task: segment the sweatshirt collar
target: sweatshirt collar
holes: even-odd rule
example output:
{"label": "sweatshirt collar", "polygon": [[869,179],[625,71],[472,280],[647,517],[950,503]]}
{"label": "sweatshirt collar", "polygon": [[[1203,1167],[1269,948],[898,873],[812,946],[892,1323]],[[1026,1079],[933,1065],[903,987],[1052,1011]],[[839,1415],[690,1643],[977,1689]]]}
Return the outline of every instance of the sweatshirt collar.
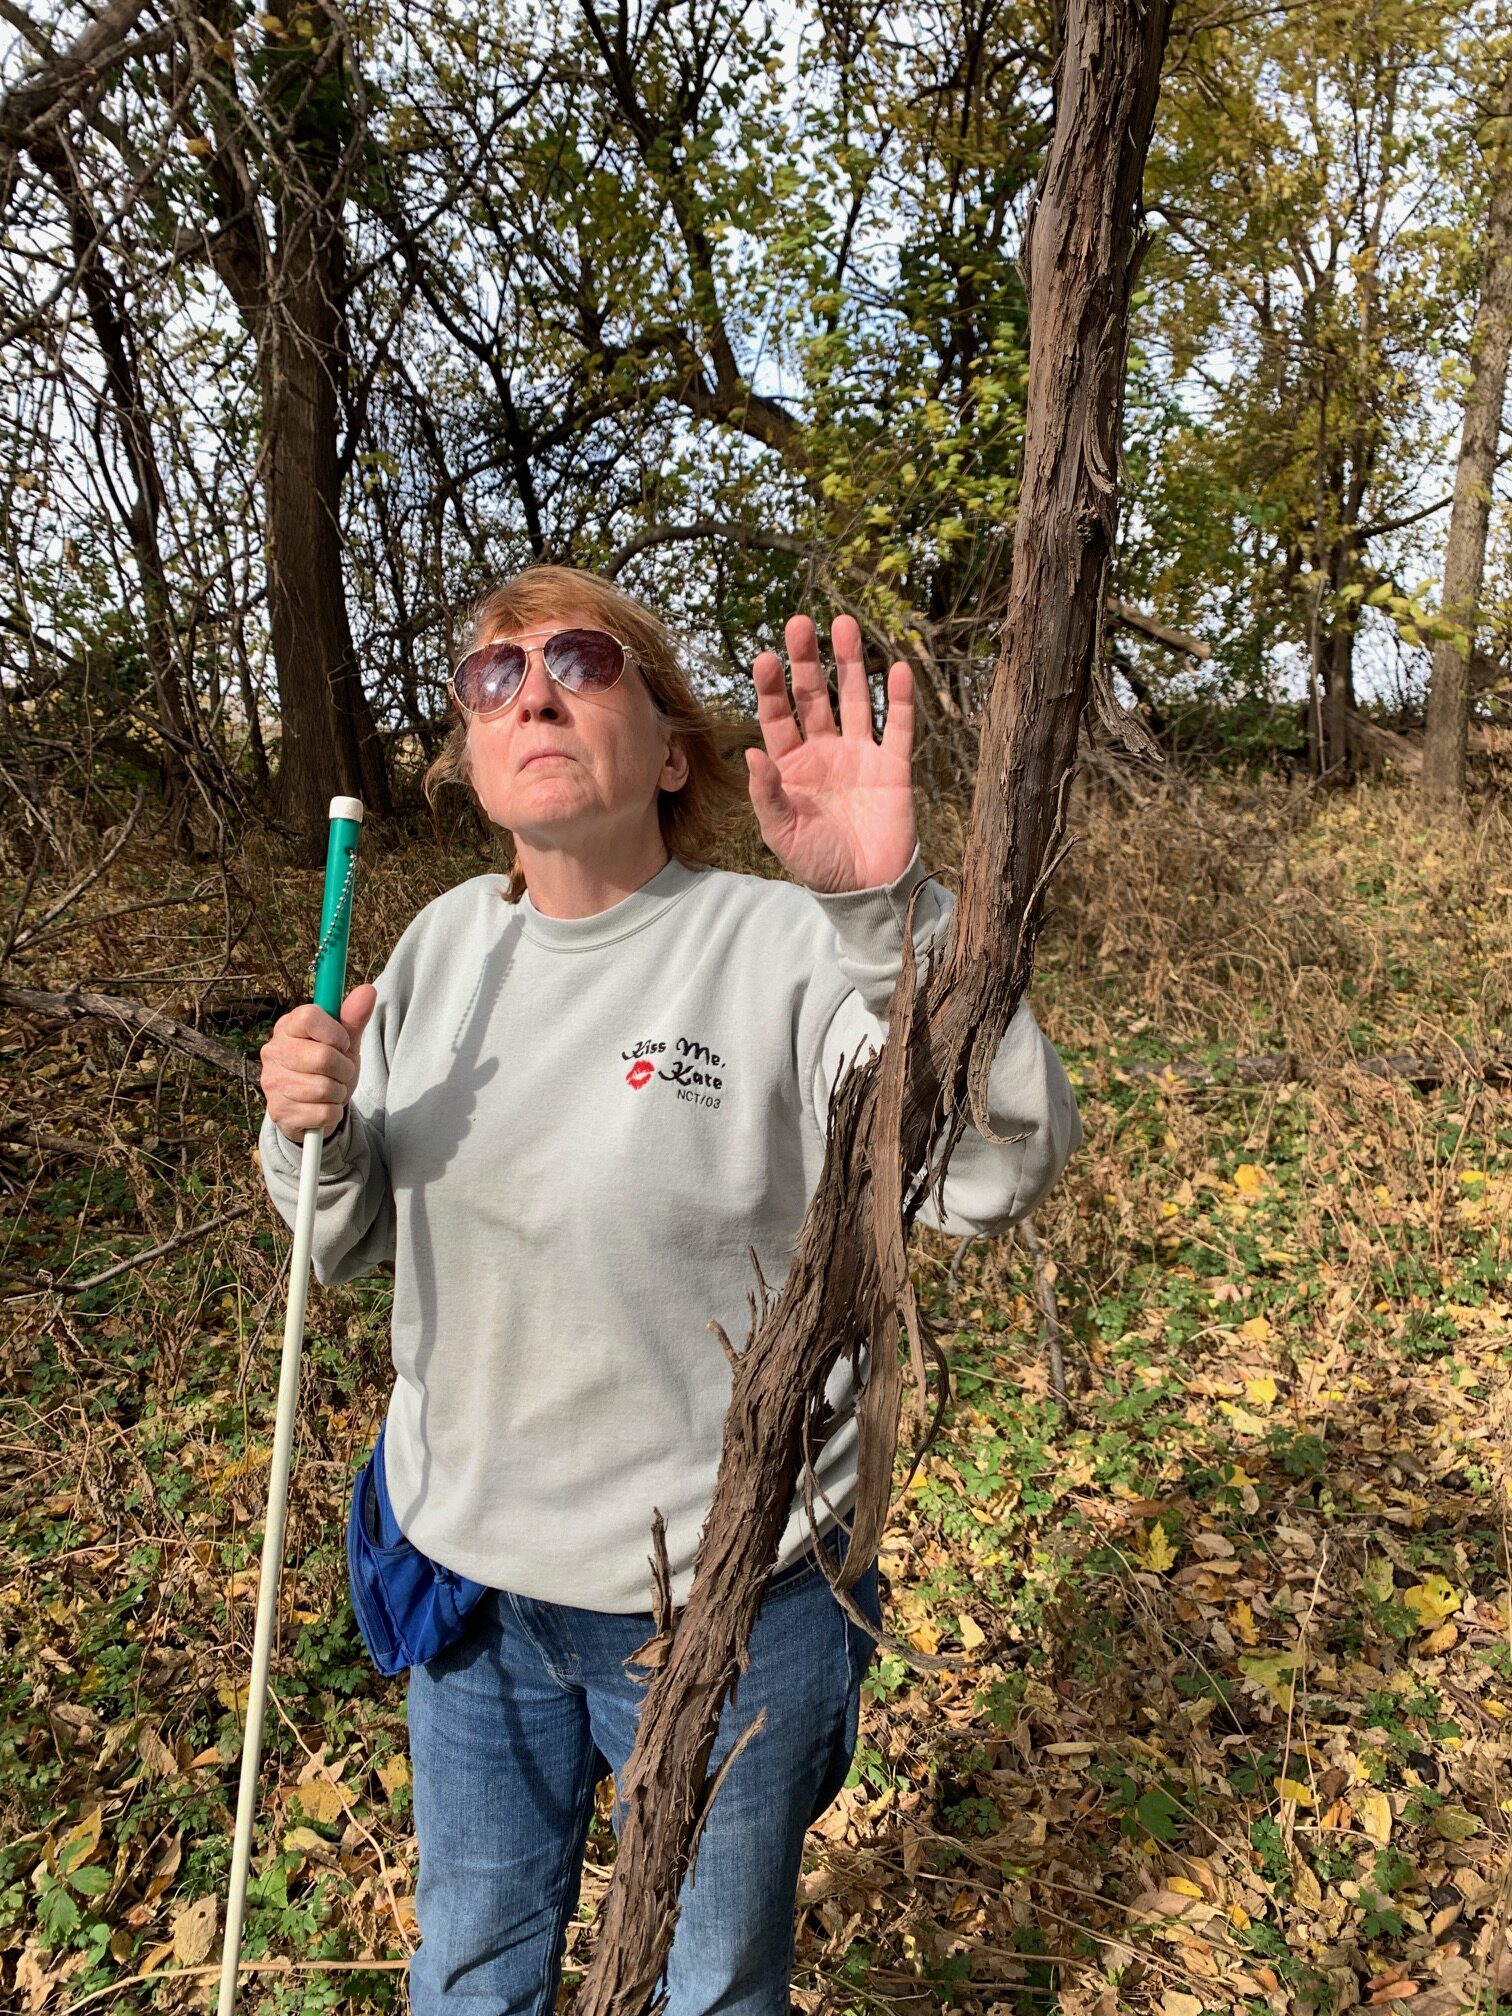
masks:
{"label": "sweatshirt collar", "polygon": [[603,911],[583,918],[557,918],[539,912],[526,889],[517,903],[523,936],[534,942],[561,951],[581,951],[605,946],[644,928],[675,905],[699,877],[700,872],[672,856],[663,868],[637,889]]}

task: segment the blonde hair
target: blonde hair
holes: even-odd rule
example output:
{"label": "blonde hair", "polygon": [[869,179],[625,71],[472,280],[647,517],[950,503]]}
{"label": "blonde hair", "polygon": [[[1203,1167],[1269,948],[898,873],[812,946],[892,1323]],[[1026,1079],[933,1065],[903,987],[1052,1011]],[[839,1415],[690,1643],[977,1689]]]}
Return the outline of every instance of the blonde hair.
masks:
{"label": "blonde hair", "polygon": [[[690,866],[714,866],[721,843],[749,807],[747,784],[730,767],[724,750],[741,740],[697,696],[683,667],[671,632],[655,613],[609,579],[569,566],[540,562],[485,594],[473,608],[464,653],[500,634],[537,627],[569,611],[614,633],[627,647],[657,709],[688,757],[688,775],[679,790],[658,792],[658,819],[668,854]],[[466,720],[454,706],[451,731],[440,753],[425,772],[422,789],[432,806],[437,789],[452,783],[471,786]],[[526,889],[523,868],[506,832],[511,854],[506,901],[517,902]]]}

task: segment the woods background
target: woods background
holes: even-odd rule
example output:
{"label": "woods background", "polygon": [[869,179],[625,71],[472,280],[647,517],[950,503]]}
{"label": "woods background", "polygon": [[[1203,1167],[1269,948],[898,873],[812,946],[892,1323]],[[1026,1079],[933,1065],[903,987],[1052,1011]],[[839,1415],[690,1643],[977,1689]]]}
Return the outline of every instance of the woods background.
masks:
{"label": "woods background", "polygon": [[[445,677],[475,595],[536,556],[611,572],[672,620],[737,752],[756,733],[748,665],[793,609],[858,617],[876,673],[900,655],[917,668],[922,852],[953,882],[1007,590],[1027,394],[1021,225],[1049,132],[1059,15],[1025,5],[503,7],[31,8],[2,0],[0,779],[0,1181],[2,1185],[0,1989],[17,2008],[200,2006],[225,1878],[285,1245],[253,1164],[255,1051],[275,1013],[305,993],[329,796],[356,791],[373,811],[351,970],[366,977],[427,898],[503,857],[460,795],[425,808],[418,779],[446,733]],[[1496,6],[1219,4],[1177,10],[1145,187],[1150,243],[1135,304],[1105,686],[1129,711],[1091,734],[1034,999],[1076,1078],[1089,1139],[1028,1243],[914,1237],[917,1291],[958,1371],[958,1404],[882,1555],[895,1627],[919,1650],[973,1653],[961,1676],[874,1668],[854,1782],[814,1838],[799,1927],[801,2009],[1309,2014],[1365,2000],[1484,2011],[1511,1988],[1507,1738],[1512,1689],[1505,1508],[1512,828],[1505,811],[1512,606],[1503,413],[1512,306],[1512,20]],[[366,1668],[344,1598],[343,1497],[387,1397],[387,1285],[378,1279],[317,1298],[250,1931],[248,2007],[397,2007],[415,1921],[402,1696]],[[580,1966],[613,1840],[601,1813],[572,1958]],[[729,865],[773,873],[752,821],[729,834]],[[1068,1391],[1053,1391],[1045,1325],[1059,1332]]]}

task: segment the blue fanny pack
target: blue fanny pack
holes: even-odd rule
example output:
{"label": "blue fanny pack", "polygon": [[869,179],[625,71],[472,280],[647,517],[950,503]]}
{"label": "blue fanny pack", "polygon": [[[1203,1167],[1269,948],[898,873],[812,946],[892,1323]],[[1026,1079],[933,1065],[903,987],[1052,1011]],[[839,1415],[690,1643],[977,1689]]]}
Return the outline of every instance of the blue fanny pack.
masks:
{"label": "blue fanny pack", "polygon": [[351,1600],[361,1636],[377,1669],[391,1677],[437,1656],[461,1638],[469,1615],[487,1589],[428,1558],[402,1533],[388,1495],[383,1457],[386,1422],[373,1452],[355,1479],[347,1530],[347,1549]]}

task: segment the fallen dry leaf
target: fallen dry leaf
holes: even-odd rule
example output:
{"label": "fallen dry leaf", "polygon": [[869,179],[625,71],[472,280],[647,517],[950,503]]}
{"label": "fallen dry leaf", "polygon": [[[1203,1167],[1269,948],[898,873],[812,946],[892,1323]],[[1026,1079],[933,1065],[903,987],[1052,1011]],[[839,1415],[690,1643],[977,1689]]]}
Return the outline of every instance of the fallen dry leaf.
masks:
{"label": "fallen dry leaf", "polygon": [[182,1907],[174,1916],[172,1922],[172,1951],[179,1964],[186,1967],[198,1965],[206,1959],[214,1942],[218,1919],[218,1901],[213,1895],[203,1897]]}

